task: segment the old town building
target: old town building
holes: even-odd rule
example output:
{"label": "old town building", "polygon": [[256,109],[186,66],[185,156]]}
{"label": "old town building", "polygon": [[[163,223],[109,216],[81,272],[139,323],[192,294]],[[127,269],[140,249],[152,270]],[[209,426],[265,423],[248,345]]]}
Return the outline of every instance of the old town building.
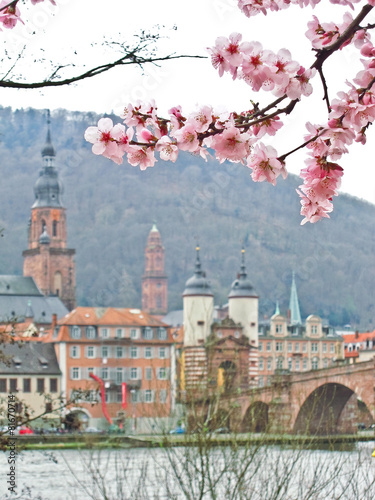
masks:
{"label": "old town building", "polygon": [[[43,418],[59,427],[61,414],[59,410],[60,404],[61,382],[61,373],[53,346],[45,343],[34,337],[34,340],[20,344],[16,343],[3,343],[1,347],[0,378],[0,399],[6,398],[6,394],[12,394],[16,403],[15,414],[23,422],[28,415],[34,418],[47,413]],[[33,421],[33,427],[40,427],[44,425],[41,419]],[[8,424],[7,413],[3,410],[2,415],[3,425]]]}
{"label": "old town building", "polygon": [[375,330],[371,332],[342,332],[342,336],[344,340],[345,356],[345,360],[352,362],[358,362],[367,361],[371,359],[375,356]]}
{"label": "old town building", "polygon": [[[165,425],[174,406],[174,377],[170,374],[175,372],[173,342],[168,327],[156,318],[139,309],[84,307],[78,307],[60,320],[48,340],[54,343],[62,374],[62,391],[65,396],[76,400],[76,406],[69,408],[70,418],[75,415],[83,425],[92,425],[106,429],[108,422],[120,425],[125,421],[138,432],[148,432],[155,426]],[[103,409],[100,390],[103,381],[106,407]],[[105,421],[106,411],[110,418]]]}
{"label": "old town building", "polygon": [[28,249],[23,252],[24,262],[23,273],[24,277],[32,277],[38,287],[45,296],[58,296],[70,311],[75,305],[75,275],[74,250],[67,247],[67,234],[66,211],[62,204],[61,197],[63,190],[62,184],[59,178],[57,169],[54,164],[56,153],[51,141],[50,122],[48,118],[48,129],[46,143],[42,150],[42,156],[43,164],[34,187],[35,201],[31,209],[31,217],[28,230]]}
{"label": "old town building", "polygon": [[336,334],[334,328],[323,324],[322,319],[316,315],[310,315],[302,322],[295,279],[293,274],[288,314],[281,316],[278,305],[270,321],[260,325],[259,332],[259,358],[258,369],[260,386],[270,384],[272,375],[278,370],[285,370],[296,372],[326,368],[343,359],[343,338]]}
{"label": "old town building", "polygon": [[182,398],[201,391],[212,390],[223,387],[227,390],[245,389],[257,386],[258,318],[258,297],[247,275],[244,257],[244,248],[242,252],[241,270],[237,278],[233,283],[228,297],[229,303],[228,308],[229,316],[221,320],[214,317],[214,298],[208,281],[201,265],[199,247],[196,247],[196,255],[195,270],[194,274],[186,283],[183,295],[183,340],[180,350],[180,394]]}
{"label": "old town building", "polygon": [[167,277],[165,273],[165,268],[164,249],[159,231],[155,222],[148,236],[147,244],[145,250],[145,270],[142,279],[142,310],[150,314],[158,316],[160,318],[166,314],[168,309],[168,300]]}

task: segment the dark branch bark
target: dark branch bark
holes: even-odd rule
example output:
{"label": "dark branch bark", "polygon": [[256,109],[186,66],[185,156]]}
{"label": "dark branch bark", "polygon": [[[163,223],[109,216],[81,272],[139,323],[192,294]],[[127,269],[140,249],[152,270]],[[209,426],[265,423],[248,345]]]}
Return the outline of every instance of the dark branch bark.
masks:
{"label": "dark branch bark", "polygon": [[[66,85],[99,75],[108,71],[115,67],[135,64],[140,66],[147,63],[153,63],[177,59],[188,58],[206,59],[206,56],[176,55],[177,56],[170,55],[163,57],[151,57],[145,58],[137,56],[134,51],[113,62],[98,66],[87,71],[79,75],[73,77],[60,80],[47,80],[40,82],[27,83],[2,79],[0,82],[0,88],[37,89],[35,88],[52,87],[56,87]],[[52,76],[55,76],[57,69]]]}

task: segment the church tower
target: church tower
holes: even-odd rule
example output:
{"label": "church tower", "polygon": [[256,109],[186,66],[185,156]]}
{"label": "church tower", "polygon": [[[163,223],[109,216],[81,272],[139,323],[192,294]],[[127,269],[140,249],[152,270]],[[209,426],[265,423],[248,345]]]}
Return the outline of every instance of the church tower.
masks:
{"label": "church tower", "polygon": [[145,250],[145,271],[142,277],[142,310],[150,314],[162,317],[167,314],[167,308],[168,304],[167,299],[168,286],[167,283],[168,279],[165,273],[164,264],[164,249],[159,231],[154,222],[149,234]]}
{"label": "church tower", "polygon": [[57,295],[70,311],[75,308],[75,267],[74,258],[75,250],[67,248],[66,211],[61,202],[61,196],[63,192],[63,186],[58,176],[58,172],[54,164],[56,153],[51,141],[49,112],[47,123],[48,127],[46,143],[42,150],[42,167],[39,173],[39,177],[34,186],[35,201],[31,208],[31,217],[28,230],[28,249],[23,252],[24,262],[23,275],[34,279],[37,285],[44,295]]}

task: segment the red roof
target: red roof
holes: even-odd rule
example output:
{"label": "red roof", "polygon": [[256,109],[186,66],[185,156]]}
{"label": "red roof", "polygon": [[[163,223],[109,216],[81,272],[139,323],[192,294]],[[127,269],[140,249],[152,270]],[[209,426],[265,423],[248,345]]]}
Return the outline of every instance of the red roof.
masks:
{"label": "red roof", "polygon": [[355,358],[359,357],[359,352],[355,350],[354,351],[350,351],[350,352],[346,350],[345,351],[345,358]]}
{"label": "red roof", "polygon": [[375,329],[373,332],[369,332],[361,333],[358,332],[354,333],[342,334],[345,343],[352,343],[363,342],[369,340],[375,339]]}
{"label": "red roof", "polygon": [[131,308],[118,308],[78,307],[61,319],[58,323],[60,325],[95,326],[156,326],[167,327],[168,325],[151,315],[139,309]]}

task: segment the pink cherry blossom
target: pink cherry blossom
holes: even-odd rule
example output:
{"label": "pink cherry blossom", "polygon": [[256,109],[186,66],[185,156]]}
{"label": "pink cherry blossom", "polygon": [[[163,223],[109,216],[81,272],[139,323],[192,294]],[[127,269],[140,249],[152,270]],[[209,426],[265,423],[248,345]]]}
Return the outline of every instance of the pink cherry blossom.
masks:
{"label": "pink cherry blossom", "polygon": [[196,132],[201,133],[206,132],[213,120],[212,113],[212,108],[209,106],[201,106],[197,111],[190,114],[188,118],[187,123],[192,123],[194,126]]}
{"label": "pink cherry blossom", "polygon": [[9,5],[10,1],[8,0],[1,0],[0,9],[8,5],[8,7],[0,11],[0,22],[5,28],[10,29],[14,28],[19,21],[24,24],[20,17],[20,11],[17,5]]}
{"label": "pink cherry blossom", "polygon": [[169,137],[165,135],[165,136],[161,137],[157,143],[155,149],[160,153],[160,157],[162,160],[176,162],[178,155],[178,147]]}
{"label": "pink cherry blossom", "polygon": [[253,150],[247,161],[247,166],[253,170],[251,177],[256,182],[261,182],[265,180],[276,186],[276,179],[281,174],[284,179],[287,177],[287,172],[285,168],[285,164],[277,159],[277,151],[271,146],[265,146],[262,142],[255,145]]}
{"label": "pink cherry blossom", "polygon": [[199,142],[196,130],[195,129],[195,124],[191,123],[187,123],[183,127],[177,130],[172,132],[173,137],[177,140],[177,144],[179,149],[192,152],[196,151],[199,145]]}
{"label": "pink cherry blossom", "polygon": [[250,146],[251,142],[250,135],[246,133],[241,133],[236,127],[232,126],[223,131],[223,133],[215,135],[210,143],[210,147],[215,150],[216,158],[222,163],[227,159],[233,162],[240,162],[244,163],[244,160],[248,155],[250,151]]}
{"label": "pink cherry blossom", "polygon": [[153,149],[149,147],[141,147],[133,145],[127,149],[127,160],[130,165],[135,166],[139,165],[141,170],[145,170],[149,167],[153,167],[156,161]]}

